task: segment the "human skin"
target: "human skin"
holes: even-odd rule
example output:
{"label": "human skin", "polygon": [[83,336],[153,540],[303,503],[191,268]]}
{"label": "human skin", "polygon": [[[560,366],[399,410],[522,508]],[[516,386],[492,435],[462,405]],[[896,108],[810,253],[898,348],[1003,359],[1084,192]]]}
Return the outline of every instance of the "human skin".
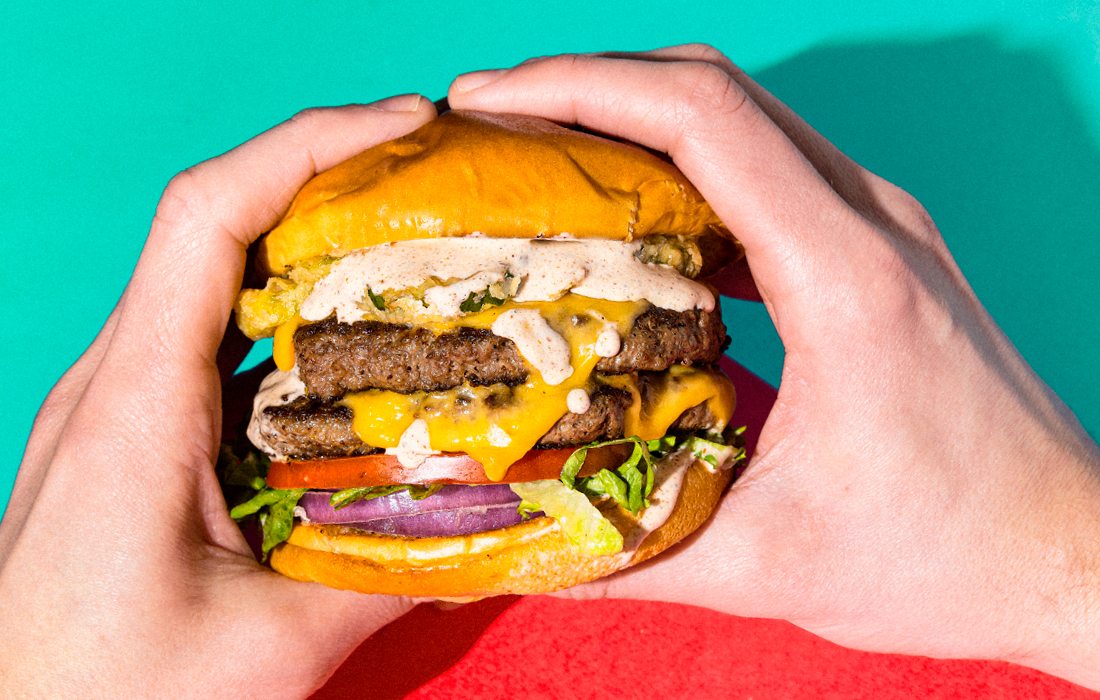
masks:
{"label": "human skin", "polygon": [[[1031,372],[974,298],[927,215],[912,198],[850,162],[711,49],[692,45],[644,55],[546,58],[503,73],[466,75],[451,88],[451,106],[540,114],[629,138],[670,154],[745,244],[752,273],[788,351],[778,402],[763,431],[755,458],[703,534],[657,562],[578,590],[577,595],[682,601],[737,614],[787,618],[840,643],[865,649],[1014,660],[1100,688],[1097,596],[1100,486],[1097,450],[1067,410]],[[435,115],[429,102],[409,95],[369,106],[310,111],[233,151],[177,176],[165,193],[134,277],[99,338],[54,389],[38,416],[0,535],[0,696],[135,696],[166,690],[176,695],[302,696],[319,685],[363,638],[410,607],[410,600],[351,594],[287,580],[254,563],[212,476],[222,409],[218,353],[250,242],[274,223],[309,176],[375,143],[412,130]],[[73,543],[72,503],[78,502],[85,536]]]}
{"label": "human skin", "polygon": [[537,115],[615,135],[669,154],[743,244],[752,276],[784,344],[786,356],[777,399],[747,470],[731,489],[709,526],[689,545],[644,566],[570,592],[577,597],[633,598],[688,603],[740,615],[787,619],[832,641],[864,650],[1013,661],[1100,689],[1100,452],[1069,410],[1031,370],[975,297],[928,214],[913,197],[855,164],[710,46],[689,45],[640,54],[570,55],[531,60],[511,70],[478,72],[459,77],[448,92],[451,107]]}
{"label": "human skin", "polygon": [[220,438],[222,396],[217,355],[244,272],[246,246],[276,222],[297,190],[315,174],[379,142],[402,135],[436,116],[431,102],[413,94],[370,105],[306,111],[227,154],[182,172],[166,189],[132,279],[99,336],[53,390],[38,414],[0,533],[0,697],[144,697],[150,695],[210,697],[302,697],[319,686],[362,639],[412,607],[408,599],[367,596],[289,580],[257,564],[227,509],[212,468]]}

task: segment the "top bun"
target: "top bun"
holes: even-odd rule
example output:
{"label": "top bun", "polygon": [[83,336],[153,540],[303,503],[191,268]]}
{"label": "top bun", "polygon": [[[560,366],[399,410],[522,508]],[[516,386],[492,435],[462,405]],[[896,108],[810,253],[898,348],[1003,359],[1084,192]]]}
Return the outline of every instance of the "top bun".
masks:
{"label": "top bun", "polygon": [[378,145],[314,177],[298,193],[284,217],[261,243],[261,259],[274,274],[303,260],[321,255],[340,255],[379,243],[477,233],[497,237],[533,238],[568,234],[577,238],[600,238],[626,241],[654,234],[698,236],[725,228],[697,190],[672,164],[641,148],[572,130],[535,117],[449,111],[406,136]]}

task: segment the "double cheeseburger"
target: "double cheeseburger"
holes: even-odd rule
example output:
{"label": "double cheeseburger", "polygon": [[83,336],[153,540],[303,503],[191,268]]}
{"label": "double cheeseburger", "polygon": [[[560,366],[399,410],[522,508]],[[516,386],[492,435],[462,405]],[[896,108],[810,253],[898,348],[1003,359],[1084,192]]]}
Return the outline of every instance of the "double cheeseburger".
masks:
{"label": "double cheeseburger", "polygon": [[728,340],[713,291],[699,279],[739,254],[738,246],[696,189],[671,164],[648,151],[528,117],[450,111],[407,136],[378,145],[315,177],[299,192],[282,221],[261,240],[259,260],[269,278],[264,289],[243,289],[236,308],[238,326],[253,339],[272,336],[276,369],[260,386],[247,435],[270,461],[251,498],[233,509],[236,518],[258,517],[271,567],[290,577],[363,592],[456,598],[551,591],[598,578],[651,557],[698,529],[714,509],[741,452],[729,423],[734,405],[734,388],[715,366]]}

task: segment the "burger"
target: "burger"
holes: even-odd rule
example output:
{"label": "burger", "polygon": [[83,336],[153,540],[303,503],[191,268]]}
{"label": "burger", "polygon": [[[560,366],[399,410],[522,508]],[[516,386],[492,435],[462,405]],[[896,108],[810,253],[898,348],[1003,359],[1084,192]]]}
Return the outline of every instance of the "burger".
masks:
{"label": "burger", "polygon": [[734,388],[716,365],[728,341],[714,291],[699,280],[741,254],[735,240],[692,184],[667,160],[644,149],[531,117],[450,111],[403,137],[380,144],[316,176],[303,187],[280,222],[259,243],[258,262],[267,278],[262,289],[243,289],[235,307],[237,323],[250,338],[272,337],[276,370],[261,383],[246,434],[260,453],[249,495],[231,514],[261,524],[263,556],[284,576],[362,592],[465,599],[499,594],[547,592],[602,577],[654,556],[701,527],[716,506],[743,451],[731,422]]}

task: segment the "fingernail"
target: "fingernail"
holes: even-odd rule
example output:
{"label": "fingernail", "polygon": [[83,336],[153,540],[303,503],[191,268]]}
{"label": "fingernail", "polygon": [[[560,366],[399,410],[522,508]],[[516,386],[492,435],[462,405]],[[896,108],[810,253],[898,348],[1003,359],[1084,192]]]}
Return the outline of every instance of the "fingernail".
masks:
{"label": "fingernail", "polygon": [[508,71],[505,69],[497,69],[495,70],[486,70],[467,73],[459,76],[452,82],[452,88],[459,92],[469,92],[485,86],[495,81],[504,75]]}
{"label": "fingernail", "polygon": [[390,97],[372,104],[374,108],[384,111],[393,112],[417,112],[425,99],[422,95],[416,94],[406,94]]}

